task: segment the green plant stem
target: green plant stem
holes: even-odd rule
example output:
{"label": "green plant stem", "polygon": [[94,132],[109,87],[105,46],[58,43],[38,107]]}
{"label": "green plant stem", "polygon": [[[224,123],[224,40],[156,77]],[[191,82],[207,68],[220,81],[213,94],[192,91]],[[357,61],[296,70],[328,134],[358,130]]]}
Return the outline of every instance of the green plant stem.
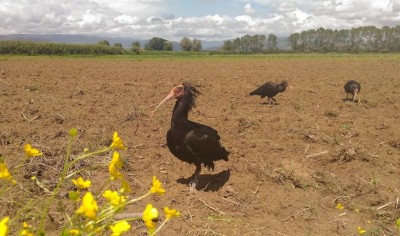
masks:
{"label": "green plant stem", "polygon": [[103,221],[107,219],[111,216],[115,214],[115,212],[119,211],[119,210],[124,208],[125,206],[134,202],[140,201],[142,199],[150,195],[151,193],[150,191],[144,195],[126,202],[115,207],[111,208],[111,210],[107,209],[103,212],[100,213],[101,217],[100,219],[96,221],[96,224]]}
{"label": "green plant stem", "polygon": [[150,236],[157,235],[155,234],[159,232],[157,231],[161,231],[160,230],[170,219],[168,216],[163,222],[154,232],[150,234]]}
{"label": "green plant stem", "polygon": [[[90,156],[100,154],[108,151],[111,150],[110,147],[108,147],[106,148],[92,152],[88,153],[78,157],[72,161],[71,161],[70,165],[72,166],[73,165],[78,161],[86,158]],[[67,156],[69,156],[68,153]]]}
{"label": "green plant stem", "polygon": [[72,139],[71,135],[68,143],[67,152],[64,162],[63,169],[60,175],[58,183],[54,190],[53,190],[51,195],[48,201],[45,202],[44,210],[40,221],[39,230],[39,235],[44,235],[44,230],[45,220],[51,206],[55,198],[58,194],[65,179],[65,177],[69,169],[69,165],[68,160],[71,152],[72,144]]}
{"label": "green plant stem", "polygon": [[[108,226],[110,225],[104,224],[97,228],[98,229],[105,229],[106,227],[110,227]],[[130,218],[126,219],[123,220],[127,221],[132,221],[140,219],[141,218]],[[99,232],[91,232],[86,235],[88,236],[94,235]]]}
{"label": "green plant stem", "polygon": [[149,192],[142,196],[131,200],[125,203],[125,205],[127,205],[131,203],[136,202],[150,195],[151,194],[150,190]]}

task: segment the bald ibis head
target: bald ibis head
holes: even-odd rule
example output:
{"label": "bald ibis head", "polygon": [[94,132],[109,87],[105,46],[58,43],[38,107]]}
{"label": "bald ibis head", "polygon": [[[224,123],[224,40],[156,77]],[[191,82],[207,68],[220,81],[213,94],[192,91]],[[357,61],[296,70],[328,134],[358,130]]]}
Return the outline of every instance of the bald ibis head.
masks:
{"label": "bald ibis head", "polygon": [[[184,105],[187,109],[187,113],[188,112],[193,108],[191,107],[195,107],[195,101],[198,95],[201,94],[197,89],[186,82],[183,83],[174,87],[170,92],[155,108],[152,113],[151,117],[154,117],[153,116],[156,111],[161,105],[167,101],[172,99],[176,99],[179,101],[183,99],[184,100]],[[174,111],[176,108],[175,106]]]}

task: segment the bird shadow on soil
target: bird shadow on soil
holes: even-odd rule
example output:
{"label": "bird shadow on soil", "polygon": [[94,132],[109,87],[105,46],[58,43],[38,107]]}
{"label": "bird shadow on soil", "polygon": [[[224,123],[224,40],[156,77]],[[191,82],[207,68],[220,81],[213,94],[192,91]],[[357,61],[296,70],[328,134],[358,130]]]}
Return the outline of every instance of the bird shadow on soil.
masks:
{"label": "bird shadow on soil", "polygon": [[[345,98],[341,100],[343,100],[343,102],[353,102],[353,99],[351,98]],[[354,103],[358,103],[360,101],[356,100],[355,99]]]}
{"label": "bird shadow on soil", "polygon": [[277,102],[273,103],[267,102],[263,102],[262,105],[271,105],[269,106],[279,105],[279,103]]}
{"label": "bird shadow on soil", "polygon": [[[198,179],[199,181],[196,187],[196,189],[206,191],[204,192],[209,192],[209,191],[213,192],[217,191],[222,188],[229,179],[231,170],[229,168],[228,170],[224,170],[216,174],[201,174]],[[180,178],[176,180],[178,183],[182,184],[189,185],[190,181],[192,181],[194,177],[194,175],[190,176],[192,177],[184,178]]]}

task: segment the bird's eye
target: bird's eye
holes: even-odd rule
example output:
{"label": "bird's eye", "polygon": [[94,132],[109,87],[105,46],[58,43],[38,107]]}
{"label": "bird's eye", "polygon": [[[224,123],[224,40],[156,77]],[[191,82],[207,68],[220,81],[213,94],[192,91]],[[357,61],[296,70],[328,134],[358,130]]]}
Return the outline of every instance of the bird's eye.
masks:
{"label": "bird's eye", "polygon": [[182,87],[177,87],[176,89],[175,87],[175,92],[178,93],[180,93],[182,91]]}

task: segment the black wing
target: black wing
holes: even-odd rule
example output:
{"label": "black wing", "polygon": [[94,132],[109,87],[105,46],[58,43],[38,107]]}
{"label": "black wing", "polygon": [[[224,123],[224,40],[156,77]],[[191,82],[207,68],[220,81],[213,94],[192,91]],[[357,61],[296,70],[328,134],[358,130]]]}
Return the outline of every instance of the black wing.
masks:
{"label": "black wing", "polygon": [[184,141],[192,150],[194,154],[199,160],[207,165],[208,163],[222,159],[227,161],[229,152],[221,145],[220,141],[220,137],[215,129],[208,126],[192,122],[194,129],[187,133]]}
{"label": "black wing", "polygon": [[266,96],[270,96],[271,92],[273,93],[273,92],[275,88],[275,84],[271,82],[268,82],[266,83],[255,90],[252,92],[248,94],[251,95],[260,95],[263,99]]}

